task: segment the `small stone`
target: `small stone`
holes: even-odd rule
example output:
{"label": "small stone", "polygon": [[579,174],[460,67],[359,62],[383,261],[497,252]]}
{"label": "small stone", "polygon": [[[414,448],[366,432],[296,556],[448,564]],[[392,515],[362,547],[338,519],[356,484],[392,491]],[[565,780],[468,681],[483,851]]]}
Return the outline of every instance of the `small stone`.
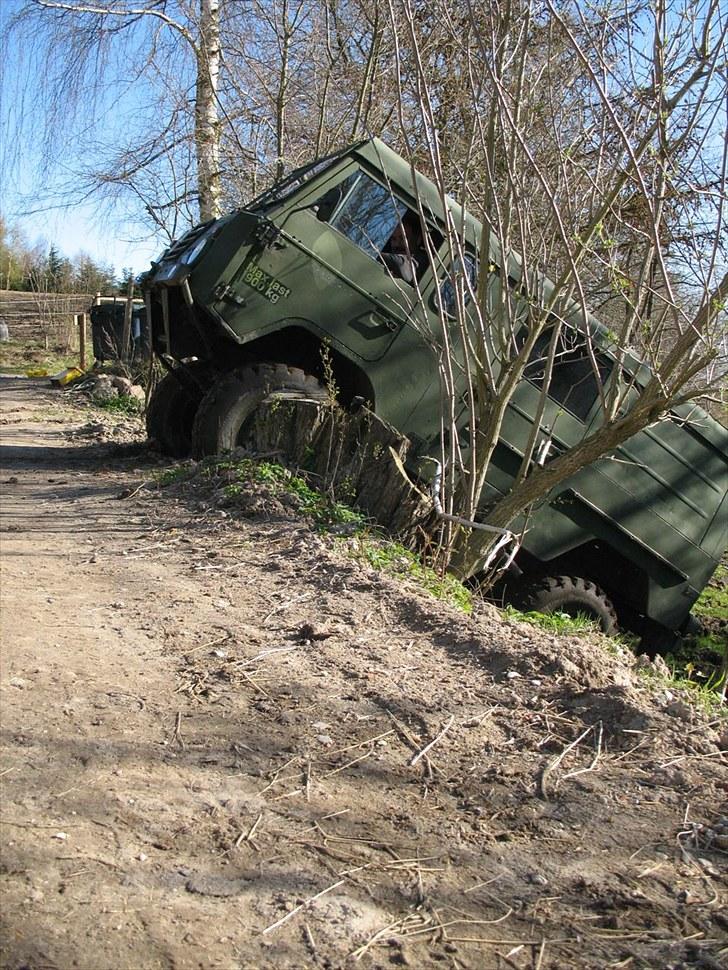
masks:
{"label": "small stone", "polygon": [[652,658],[645,654],[638,656],[635,662],[635,669],[639,671],[650,673],[661,677],[670,678],[671,674],[670,670],[663,658],[659,654]]}
{"label": "small stone", "polygon": [[63,832],[58,832],[51,837],[57,840],[64,841],[68,839],[68,837],[67,833]]}
{"label": "small stone", "polygon": [[665,709],[667,713],[674,717],[684,720],[691,720],[693,712],[689,704],[680,699],[676,699],[667,705]]}
{"label": "small stone", "polygon": [[328,735],[322,734],[323,735],[318,735],[316,739],[322,744],[326,746],[330,746],[334,743],[332,738]]}
{"label": "small stone", "polygon": [[119,390],[111,382],[111,378],[107,375],[100,375],[97,379],[96,383],[90,394],[91,398],[95,401],[99,402],[103,402],[115,399],[119,397]]}
{"label": "small stone", "polygon": [[559,661],[562,671],[565,675],[573,677],[578,679],[580,675],[580,669],[575,663],[565,657],[561,657]]}
{"label": "small stone", "polygon": [[132,386],[132,382],[127,378],[120,375],[111,375],[111,385],[117,389],[120,396],[130,396]]}
{"label": "small stone", "polygon": [[506,675],[507,679],[511,680],[516,679],[521,677],[521,674],[516,671],[508,671]]}

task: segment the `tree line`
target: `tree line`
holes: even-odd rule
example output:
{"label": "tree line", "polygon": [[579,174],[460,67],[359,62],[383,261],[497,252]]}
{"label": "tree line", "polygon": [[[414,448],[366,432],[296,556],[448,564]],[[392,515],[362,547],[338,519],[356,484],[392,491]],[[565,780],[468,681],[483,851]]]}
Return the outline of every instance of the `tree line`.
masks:
{"label": "tree line", "polygon": [[8,224],[0,216],[0,289],[42,293],[75,293],[113,295],[127,295],[130,280],[134,278],[131,268],[124,268],[118,279],[111,265],[97,262],[88,254],[80,252],[72,258],[63,255],[54,243],[30,245],[23,234],[17,227]]}

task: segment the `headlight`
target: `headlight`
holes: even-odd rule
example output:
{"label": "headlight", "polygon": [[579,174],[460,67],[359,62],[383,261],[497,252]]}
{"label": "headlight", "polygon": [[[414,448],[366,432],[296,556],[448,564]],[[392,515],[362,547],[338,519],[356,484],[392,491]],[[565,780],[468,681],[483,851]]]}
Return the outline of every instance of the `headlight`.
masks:
{"label": "headlight", "polygon": [[210,238],[213,227],[209,227],[197,240],[191,248],[184,252],[180,261],[186,265],[190,265],[197,259],[208,242]]}
{"label": "headlight", "polygon": [[159,281],[167,280],[175,275],[180,265],[180,261],[176,260],[164,265],[157,273],[155,278]]}

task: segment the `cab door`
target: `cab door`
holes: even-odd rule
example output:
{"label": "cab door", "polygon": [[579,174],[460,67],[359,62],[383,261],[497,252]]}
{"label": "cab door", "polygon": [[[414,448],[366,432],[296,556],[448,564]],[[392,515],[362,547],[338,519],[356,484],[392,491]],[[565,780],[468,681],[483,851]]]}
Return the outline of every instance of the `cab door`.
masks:
{"label": "cab door", "polygon": [[416,288],[391,274],[379,256],[408,207],[393,195],[392,190],[356,168],[333,185],[327,184],[322,195],[289,205],[286,211],[270,217],[274,227],[270,240],[251,247],[215,308],[233,330],[244,328],[258,336],[284,322],[304,322],[366,361],[377,361],[383,357],[417,305]]}

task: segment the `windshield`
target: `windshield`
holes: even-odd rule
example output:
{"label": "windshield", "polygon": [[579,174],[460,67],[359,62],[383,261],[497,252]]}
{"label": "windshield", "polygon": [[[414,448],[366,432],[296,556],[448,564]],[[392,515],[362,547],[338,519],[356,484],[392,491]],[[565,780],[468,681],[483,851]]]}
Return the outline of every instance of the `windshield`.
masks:
{"label": "windshield", "polygon": [[251,209],[266,208],[280,204],[296,192],[306,182],[323,171],[339,158],[341,153],[337,152],[302,166],[294,170],[286,176],[276,182],[250,203],[247,207]]}

